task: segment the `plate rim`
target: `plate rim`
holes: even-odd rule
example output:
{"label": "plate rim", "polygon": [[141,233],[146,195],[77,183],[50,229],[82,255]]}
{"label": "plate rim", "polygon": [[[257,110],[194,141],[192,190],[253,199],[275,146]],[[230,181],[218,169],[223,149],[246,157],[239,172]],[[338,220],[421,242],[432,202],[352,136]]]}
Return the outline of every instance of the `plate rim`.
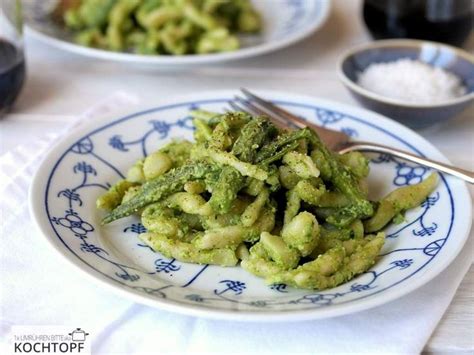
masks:
{"label": "plate rim", "polygon": [[212,54],[181,56],[153,56],[103,50],[84,46],[50,36],[36,29],[25,20],[25,24],[26,32],[43,43],[65,51],[89,57],[112,61],[163,66],[181,66],[207,64],[238,60],[258,56],[279,50],[301,41],[314,33],[322,27],[327,21],[333,9],[332,0],[318,0],[321,4],[321,15],[312,24],[290,36],[284,38],[274,43],[264,43],[259,45],[243,48],[230,52]]}
{"label": "plate rim", "polygon": [[[394,288],[382,297],[374,297],[312,310],[297,310],[247,311],[226,309],[206,308],[192,304],[177,303],[170,299],[164,299],[152,298],[135,290],[125,289],[114,281],[106,279],[104,275],[100,275],[92,268],[84,268],[82,259],[78,259],[72,254],[64,253],[65,249],[60,247],[59,243],[52,239],[50,226],[41,222],[42,203],[45,186],[41,185],[40,176],[51,172],[51,157],[59,156],[64,153],[64,146],[69,146],[73,136],[78,138],[86,133],[90,134],[94,131],[108,124],[119,121],[132,114],[137,114],[164,106],[212,98],[231,97],[237,90],[217,90],[201,92],[197,94],[179,95],[159,100],[151,107],[136,105],[121,113],[111,113],[93,121],[85,122],[79,129],[67,133],[46,152],[42,161],[36,171],[30,185],[28,201],[30,214],[36,227],[54,250],[71,265],[80,270],[80,274],[86,275],[97,284],[103,285],[128,299],[157,308],[182,314],[215,319],[231,319],[243,321],[287,321],[317,319],[326,318],[349,314],[376,307],[399,298],[412,292],[430,281],[437,276],[457,257],[468,238],[472,220],[472,207],[469,202],[467,210],[468,221],[464,226],[465,231],[462,239],[453,250],[450,258],[444,259],[436,265],[435,271],[408,284],[403,288]],[[426,144],[433,153],[439,155],[445,162],[450,161],[434,146],[416,132],[388,118],[365,109],[334,101],[308,95],[286,93],[281,91],[255,90],[264,95],[276,97],[288,96],[290,101],[311,102],[332,107],[344,112],[351,112],[351,115],[359,115],[368,114],[382,122],[381,126],[388,124],[408,131],[420,138],[422,143]],[[459,194],[459,198],[469,201],[469,193],[465,183],[459,182],[459,188],[464,192]]]}

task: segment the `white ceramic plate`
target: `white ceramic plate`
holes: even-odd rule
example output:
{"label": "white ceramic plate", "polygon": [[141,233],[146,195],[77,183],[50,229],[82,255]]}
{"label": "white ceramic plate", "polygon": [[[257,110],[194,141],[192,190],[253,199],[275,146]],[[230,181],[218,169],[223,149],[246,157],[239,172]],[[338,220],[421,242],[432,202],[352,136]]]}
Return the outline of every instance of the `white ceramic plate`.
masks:
{"label": "white ceramic plate", "polygon": [[[220,112],[236,92],[220,91],[201,94],[160,103],[155,107],[100,119],[68,135],[49,152],[35,176],[30,193],[31,213],[45,238],[63,257],[93,279],[138,302],[177,312],[208,317],[247,320],[291,320],[330,317],[362,310],[382,304],[408,293],[436,276],[453,260],[465,243],[470,227],[471,215],[470,198],[465,184],[451,177],[441,176],[438,188],[421,206],[407,213],[405,223],[387,228],[387,239],[379,260],[369,271],[336,288],[324,291],[295,290],[282,285],[268,286],[260,279],[249,274],[239,267],[228,268],[187,264],[165,257],[145,246],[136,236],[144,230],[137,217],[123,219],[106,226],[99,225],[103,213],[95,209],[95,200],[111,184],[121,178],[132,163],[175,137],[192,137],[192,127],[188,112],[195,107]],[[397,123],[372,112],[321,99],[274,92],[258,92],[263,96],[273,100],[289,110],[319,124],[348,133],[355,138],[389,145],[442,161],[448,162],[441,153],[419,135]],[[373,156],[369,180],[372,197],[378,198],[397,187],[420,182],[429,172],[424,168],[405,163],[387,156]]]}
{"label": "white ceramic plate", "polygon": [[24,8],[25,21],[31,34],[44,42],[62,49],[93,57],[111,60],[148,64],[171,66],[200,64],[220,62],[251,57],[273,51],[287,46],[305,38],[322,26],[328,17],[330,10],[330,0],[253,0],[254,5],[263,17],[263,34],[242,37],[242,48],[237,51],[217,54],[176,56],[154,56],[115,52],[91,48],[79,45],[74,42],[72,34],[51,19],[51,13],[59,0],[45,0],[43,1],[24,1]]}

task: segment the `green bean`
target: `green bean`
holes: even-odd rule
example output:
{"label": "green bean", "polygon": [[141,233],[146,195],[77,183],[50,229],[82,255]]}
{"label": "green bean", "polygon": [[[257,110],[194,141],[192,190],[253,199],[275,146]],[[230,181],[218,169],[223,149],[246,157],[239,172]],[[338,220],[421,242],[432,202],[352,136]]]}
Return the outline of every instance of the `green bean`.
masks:
{"label": "green bean", "polygon": [[141,208],[158,201],[167,196],[182,189],[187,181],[201,179],[207,175],[216,173],[216,166],[205,162],[199,162],[173,169],[167,173],[156,178],[144,184],[139,192],[130,200],[125,203],[118,206],[103,219],[102,223],[107,224],[117,219],[125,217],[136,212]]}
{"label": "green bean", "polygon": [[128,201],[136,195],[140,190],[140,186],[133,186],[131,187],[125,191],[125,192],[120,203],[121,204],[122,204]]}
{"label": "green bean", "polygon": [[[320,290],[336,286],[369,269],[376,261],[385,239],[384,234],[365,235],[379,230],[393,220],[402,221],[404,212],[421,204],[436,187],[437,179],[434,173],[418,185],[404,187],[393,191],[380,201],[367,201],[368,187],[366,177],[368,173],[367,159],[357,152],[337,157],[326,148],[316,134],[307,128],[289,132],[281,131],[266,118],[250,116],[241,112],[218,114],[205,111],[195,111],[194,118],[196,143],[185,141],[175,141],[139,160],[130,169],[125,180],[121,180],[96,201],[98,207],[111,210],[103,220],[104,224],[132,214],[138,214],[148,232],[139,236],[148,245],[165,256],[187,262],[234,266],[240,259],[242,268],[272,283],[284,283],[295,287]],[[177,29],[181,24],[167,25],[162,30]],[[189,0],[181,0],[172,6],[180,6]],[[237,11],[230,3],[227,11]],[[203,8],[205,0],[199,10],[209,15]],[[221,5],[211,4],[209,10]],[[162,0],[169,5],[174,0]]]}
{"label": "green bean", "polygon": [[328,222],[340,226],[344,226],[349,224],[355,220],[360,218],[364,218],[372,216],[373,212],[372,204],[368,201],[360,190],[354,177],[351,173],[326,147],[321,141],[316,133],[311,130],[310,138],[312,143],[321,153],[328,165],[331,172],[331,181],[339,191],[346,195],[352,201],[352,206],[344,208],[335,215],[329,217]]}
{"label": "green bean", "polygon": [[209,148],[212,149],[223,150],[229,148],[233,143],[231,132],[235,130],[239,130],[248,122],[250,118],[247,114],[239,113],[229,113],[213,117],[219,121],[213,130],[211,138],[209,141]]}
{"label": "green bean", "polygon": [[374,216],[365,222],[366,231],[370,233],[380,230],[392,220],[395,216],[401,212],[415,207],[421,204],[432,192],[435,188],[438,180],[436,174],[434,173],[420,183],[415,185],[402,187],[393,191],[381,200]]}
{"label": "green bean", "polygon": [[308,138],[310,135],[310,131],[306,129],[299,130],[281,134],[274,140],[265,146],[258,152],[256,162],[260,163],[263,165],[267,165],[282,158],[286,153],[290,151],[295,149],[299,144],[299,140]]}
{"label": "green bean", "polygon": [[298,148],[300,142],[295,140],[281,147],[281,149],[276,152],[271,156],[267,158],[260,161],[260,165],[265,166],[267,166],[282,159],[288,152],[293,151],[293,150]]}
{"label": "green bean", "polygon": [[369,173],[369,161],[362,153],[355,151],[349,152],[338,156],[339,160],[359,179],[367,177]]}
{"label": "green bean", "polygon": [[211,140],[212,136],[212,130],[207,123],[203,120],[198,118],[194,118],[193,123],[196,129],[194,133],[194,137],[197,143],[203,143]]}
{"label": "green bean", "polygon": [[258,149],[262,147],[265,142],[270,140],[276,132],[276,127],[265,118],[261,117],[257,117],[243,126],[239,136],[233,146],[231,153],[235,155],[239,159],[245,162],[254,163],[256,158]]}
{"label": "green bean", "polygon": [[220,214],[227,213],[229,210],[239,191],[243,186],[245,181],[242,175],[237,170],[230,166],[226,166],[222,168],[222,169],[217,183],[212,192],[212,195],[209,201],[209,204],[216,214]]}
{"label": "green bean", "polygon": [[332,224],[341,227],[348,225],[357,219],[369,217],[373,214],[373,209],[372,205],[365,197],[361,191],[354,177],[351,173],[324,145],[316,133],[311,131],[310,141],[316,149],[319,150],[330,171],[330,180],[338,190],[347,196],[351,200],[351,205],[342,209],[335,214],[328,217],[327,221]]}

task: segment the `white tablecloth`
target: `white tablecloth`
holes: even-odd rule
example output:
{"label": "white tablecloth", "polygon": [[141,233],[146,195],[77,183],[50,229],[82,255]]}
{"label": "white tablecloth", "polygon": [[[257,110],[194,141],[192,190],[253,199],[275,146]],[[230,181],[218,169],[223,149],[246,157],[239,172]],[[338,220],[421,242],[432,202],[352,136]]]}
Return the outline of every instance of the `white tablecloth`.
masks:
{"label": "white tablecloth", "polygon": [[[0,298],[1,310],[0,336],[7,337],[12,324],[80,324],[93,330],[95,353],[139,351],[145,349],[160,352],[191,351],[233,353],[260,353],[270,349],[274,352],[303,352],[314,353],[317,349],[325,352],[376,351],[395,351],[401,353],[421,351],[433,327],[450,301],[455,288],[469,264],[473,249],[472,242],[465,250],[466,255],[428,285],[400,300],[364,313],[322,321],[287,324],[257,325],[197,319],[171,314],[128,302],[86,281],[57,259],[32,228],[23,202],[8,212],[18,212],[24,222],[13,225],[2,218],[2,239],[13,238],[1,248],[1,264],[2,278]],[[92,60],[56,50],[28,38],[26,42],[28,69],[27,83],[12,113],[0,123],[0,155],[15,152],[16,166],[24,167],[20,158],[28,155],[36,137],[55,133],[75,116],[116,90],[123,90],[138,95],[144,105],[152,105],[156,98],[207,90],[242,87],[281,90],[312,95],[355,104],[338,80],[335,71],[336,58],[352,44],[369,40],[356,14],[358,1],[336,1],[332,17],[320,32],[301,43],[281,52],[245,61],[186,72],[177,72],[125,66],[121,64]],[[449,123],[420,132],[452,160],[454,164],[474,169],[474,110],[472,109]],[[24,202],[31,167],[21,172],[23,178],[12,184],[14,197]],[[464,338],[474,335],[472,330],[459,329]],[[3,186],[11,177],[2,176]],[[473,343],[463,350],[474,349]]]}
{"label": "white tablecloth", "polygon": [[[43,135],[0,156],[1,202],[4,222],[3,243],[9,247],[1,249],[2,281],[0,335],[5,340],[12,337],[15,325],[69,325],[73,329],[79,326],[91,333],[94,353],[152,353],[156,350],[162,353],[281,353],[332,353],[336,352],[413,354],[421,351],[450,302],[459,284],[472,261],[474,240],[471,236],[463,251],[453,264],[432,282],[399,300],[361,313],[324,320],[286,323],[249,324],[240,322],[207,320],[173,314],[137,304],[97,288],[74,271],[48,249],[36,232],[27,210],[28,190],[32,174],[50,144],[57,139],[57,135],[68,131],[64,126],[55,125],[55,134]],[[108,111],[119,112],[121,105],[126,106],[134,102],[134,98],[120,94],[112,97],[82,116],[81,121],[91,120]],[[77,119],[72,117],[68,126],[75,126]],[[5,351],[10,350],[5,344]]]}

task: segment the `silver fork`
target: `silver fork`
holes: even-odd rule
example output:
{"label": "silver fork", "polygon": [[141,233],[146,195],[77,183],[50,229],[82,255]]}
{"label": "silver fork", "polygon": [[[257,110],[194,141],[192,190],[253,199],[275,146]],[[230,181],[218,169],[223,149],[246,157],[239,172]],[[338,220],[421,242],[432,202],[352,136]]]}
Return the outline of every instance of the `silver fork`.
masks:
{"label": "silver fork", "polygon": [[352,151],[378,152],[390,155],[452,175],[462,179],[474,185],[474,172],[452,166],[422,157],[394,148],[370,142],[358,141],[351,141],[349,136],[344,133],[316,125],[297,116],[277,106],[270,102],[259,97],[245,89],[240,89],[246,98],[235,96],[235,100],[228,103],[235,110],[247,112],[254,115],[264,115],[270,118],[278,126],[285,129],[310,127],[316,131],[324,143],[332,150],[341,154]]}

